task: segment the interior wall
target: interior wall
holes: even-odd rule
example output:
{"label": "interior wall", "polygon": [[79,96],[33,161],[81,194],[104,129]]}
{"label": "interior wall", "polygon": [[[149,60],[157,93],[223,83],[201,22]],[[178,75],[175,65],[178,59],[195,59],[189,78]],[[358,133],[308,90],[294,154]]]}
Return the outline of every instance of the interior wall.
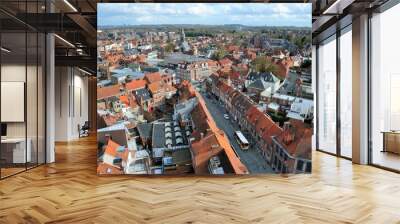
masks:
{"label": "interior wall", "polygon": [[89,102],[88,99],[88,77],[77,69],[72,67],[56,67],[55,74],[55,126],[55,141],[70,141],[79,138],[78,125],[82,126],[87,121],[89,116],[88,107]]}
{"label": "interior wall", "polygon": [[[26,68],[24,63],[24,65],[14,64],[2,64],[1,69],[2,69],[1,74],[1,81],[4,82],[14,82],[16,81],[21,82],[25,82]],[[7,137],[18,137],[25,138],[25,122],[7,122]],[[30,90],[30,88],[27,89],[28,93],[27,96],[31,98],[36,95],[36,91],[34,95],[33,94]],[[31,65],[30,67],[29,65],[28,70],[34,69]],[[7,108],[3,108],[1,109],[5,109]],[[28,119],[30,118],[32,117],[28,117]]]}

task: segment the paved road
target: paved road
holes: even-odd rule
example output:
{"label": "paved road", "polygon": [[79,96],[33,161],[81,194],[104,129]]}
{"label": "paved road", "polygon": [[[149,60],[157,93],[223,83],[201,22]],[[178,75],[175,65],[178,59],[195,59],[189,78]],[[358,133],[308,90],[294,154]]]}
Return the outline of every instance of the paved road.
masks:
{"label": "paved road", "polygon": [[[251,147],[246,151],[241,150],[241,149],[237,143],[234,136],[234,132],[240,128],[235,124],[233,120],[226,120],[223,116],[226,112],[224,107],[217,100],[213,98],[207,98],[206,94],[202,93],[204,99],[206,103],[207,107],[214,119],[219,128],[223,130],[226,134],[235,150],[239,156],[242,162],[248,169],[250,173],[274,173],[272,169],[255,149]],[[250,139],[248,138],[249,142],[251,143]]]}

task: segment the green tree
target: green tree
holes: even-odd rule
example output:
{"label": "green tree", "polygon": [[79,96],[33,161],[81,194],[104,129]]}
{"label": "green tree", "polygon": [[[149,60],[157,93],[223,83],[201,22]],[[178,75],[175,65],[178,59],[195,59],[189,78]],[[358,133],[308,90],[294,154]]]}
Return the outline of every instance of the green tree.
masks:
{"label": "green tree", "polygon": [[226,56],[227,54],[225,50],[221,48],[221,49],[218,50],[214,52],[214,53],[212,57],[213,60],[220,60]]}
{"label": "green tree", "polygon": [[264,56],[258,56],[252,63],[253,69],[257,72],[262,72],[260,73],[269,72],[276,73],[277,69],[276,65],[274,64]]}
{"label": "green tree", "polygon": [[165,52],[173,52],[175,48],[175,45],[173,43],[169,43],[165,46],[164,50],[165,48]]}

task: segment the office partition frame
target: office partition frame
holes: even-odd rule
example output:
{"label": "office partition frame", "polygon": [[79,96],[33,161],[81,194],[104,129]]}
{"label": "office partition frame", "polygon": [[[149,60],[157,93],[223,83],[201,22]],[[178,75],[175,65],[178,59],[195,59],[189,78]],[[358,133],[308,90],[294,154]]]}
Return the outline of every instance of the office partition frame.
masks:
{"label": "office partition frame", "polygon": [[[47,37],[46,39],[47,33],[39,31],[26,23],[24,23],[24,30],[5,31],[0,28],[0,46],[3,46],[2,40],[3,34],[9,34],[24,35],[25,41],[24,39],[25,44],[24,48],[25,54],[25,70],[24,101],[25,149],[25,162],[23,170],[5,176],[3,170],[3,166],[0,166],[0,180],[19,174],[31,169],[41,166],[47,162],[47,120],[47,115],[46,111],[47,105],[46,99],[47,95],[47,84],[46,80],[47,76]],[[30,75],[34,75],[36,85],[33,85],[36,102],[36,115],[35,117],[36,121],[32,120],[32,129],[36,132],[34,136],[31,137],[32,145],[34,145],[33,141],[35,141],[36,145],[31,153],[36,149],[36,156],[35,161],[28,162],[28,155],[27,151],[28,145],[28,109],[27,104],[28,100],[27,96],[28,84],[28,65],[32,65],[36,68],[35,71],[31,71]],[[35,44],[34,53],[36,57],[36,61],[31,64],[28,63],[28,34],[37,40],[32,44]],[[25,4],[25,20],[29,9],[27,7],[29,2],[31,4],[36,4],[36,13],[39,13],[39,3],[44,3],[47,1],[41,0],[26,0],[24,1],[20,1],[21,4]],[[2,80],[2,70],[4,59],[3,52],[0,52],[0,83]],[[41,73],[41,96],[39,96],[39,66],[42,66]],[[42,112],[39,117],[39,101],[41,101]],[[39,120],[43,126],[41,132],[39,132]],[[6,10],[3,9],[0,3],[0,10],[8,14]],[[1,159],[2,147],[0,143],[0,157]],[[42,139],[39,143],[39,136],[42,135]],[[44,61],[40,64],[39,58]],[[41,153],[41,159],[39,159],[39,154]],[[3,109],[0,104],[0,110]],[[47,8],[46,6],[45,12],[47,12]],[[1,122],[1,114],[0,116],[0,124]],[[1,99],[1,92],[0,94],[0,101]]]}

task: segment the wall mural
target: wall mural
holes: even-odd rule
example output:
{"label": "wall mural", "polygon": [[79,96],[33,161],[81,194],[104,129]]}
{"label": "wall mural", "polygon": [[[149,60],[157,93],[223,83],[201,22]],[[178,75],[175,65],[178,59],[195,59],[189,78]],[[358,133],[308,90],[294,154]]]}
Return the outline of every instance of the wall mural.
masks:
{"label": "wall mural", "polygon": [[196,4],[137,3],[98,3],[98,70],[97,79],[98,161],[98,175],[118,174],[211,175],[237,174],[311,173],[311,144],[314,108],[311,75],[311,3],[289,4],[263,3]]}

